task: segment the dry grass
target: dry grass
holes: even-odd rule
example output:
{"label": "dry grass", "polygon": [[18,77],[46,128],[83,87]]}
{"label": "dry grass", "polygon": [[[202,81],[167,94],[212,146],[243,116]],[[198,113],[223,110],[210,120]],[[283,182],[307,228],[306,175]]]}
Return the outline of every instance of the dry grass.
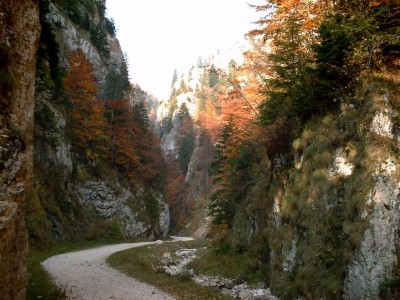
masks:
{"label": "dry grass", "polygon": [[159,245],[152,245],[141,247],[131,249],[113,254],[106,260],[110,265],[120,271],[143,282],[153,285],[165,292],[172,295],[178,299],[198,300],[207,299],[230,299],[223,295],[216,289],[203,287],[196,284],[188,275],[172,276],[164,272],[161,267],[161,259],[164,253],[174,253],[176,250],[184,248],[195,248],[203,246],[202,242],[191,241],[193,242],[186,242],[166,243]]}

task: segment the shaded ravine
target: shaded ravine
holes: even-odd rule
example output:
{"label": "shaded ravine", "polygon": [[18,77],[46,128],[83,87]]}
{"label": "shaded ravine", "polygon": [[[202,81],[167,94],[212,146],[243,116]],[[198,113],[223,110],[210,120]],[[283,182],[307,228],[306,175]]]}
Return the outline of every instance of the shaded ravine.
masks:
{"label": "shaded ravine", "polygon": [[[158,243],[156,242],[141,242],[137,243],[129,243],[105,246],[97,248],[81,251],[68,253],[51,257],[42,263],[43,267],[49,272],[54,279],[57,285],[64,290],[68,299],[89,300],[116,299],[120,300],[169,299],[174,299],[173,297],[148,284],[143,283],[125,275],[108,266],[106,262],[107,257],[116,252],[136,247]],[[187,241],[193,239],[184,237],[174,237],[174,241]]]}

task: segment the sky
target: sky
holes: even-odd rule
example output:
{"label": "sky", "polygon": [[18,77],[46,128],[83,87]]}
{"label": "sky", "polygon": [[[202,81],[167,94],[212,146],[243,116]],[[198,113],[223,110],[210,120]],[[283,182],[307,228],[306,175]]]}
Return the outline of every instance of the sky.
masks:
{"label": "sky", "polygon": [[247,4],[263,4],[266,0],[112,0],[107,0],[107,16],[114,19],[117,30],[117,37],[120,41],[122,50],[128,57],[131,81],[140,85],[142,89],[161,99],[168,98],[174,70],[177,69],[179,74],[187,73],[192,65],[197,65],[199,57],[205,58],[221,49],[228,49],[236,42],[241,40],[248,31],[257,27],[253,23],[259,19],[259,14]]}

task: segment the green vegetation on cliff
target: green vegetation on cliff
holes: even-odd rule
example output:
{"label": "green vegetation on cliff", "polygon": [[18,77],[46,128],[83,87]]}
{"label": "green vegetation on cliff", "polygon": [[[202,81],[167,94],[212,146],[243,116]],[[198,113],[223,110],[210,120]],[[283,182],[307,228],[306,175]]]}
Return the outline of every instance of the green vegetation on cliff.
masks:
{"label": "green vegetation on cliff", "polygon": [[[386,178],[382,165],[393,161],[396,167],[399,155],[397,142],[399,105],[396,100],[399,94],[400,23],[398,17],[400,10],[398,1],[269,1],[255,8],[265,13],[266,17],[259,21],[260,28],[250,33],[256,47],[245,54],[246,61],[236,73],[236,78],[224,80],[222,70],[215,71],[212,65],[204,68],[203,81],[195,93],[199,100],[199,127],[214,140],[211,152],[213,160],[211,169],[213,180],[209,209],[214,221],[208,236],[215,238],[215,250],[223,244],[232,252],[249,258],[248,267],[261,276],[274,293],[282,299],[305,298],[341,299],[352,283],[350,266],[357,263],[357,256],[367,233],[374,230],[371,219],[376,217],[375,205],[382,178]],[[377,280],[389,275],[397,260],[394,250],[384,253],[389,261]],[[377,285],[366,283],[365,290],[378,295]],[[397,180],[397,173],[392,173],[389,180]],[[390,230],[398,232],[392,223]],[[396,210],[391,206],[386,206],[389,211]],[[389,239],[390,247],[397,247]]]}
{"label": "green vegetation on cliff", "polygon": [[[159,211],[163,209],[164,187],[164,163],[158,141],[151,131],[147,112],[144,102],[149,95],[139,88],[131,86],[128,73],[128,62],[118,47],[111,48],[107,37],[115,40],[115,25],[105,17],[105,1],[90,0],[80,1],[58,1],[40,0],[40,18],[42,31],[37,59],[34,147],[34,170],[32,187],[28,193],[26,218],[30,236],[34,244],[46,243],[54,239],[66,240],[107,238],[120,239],[138,234],[151,237],[164,231],[159,224]],[[63,38],[68,26],[74,26],[77,34],[95,46],[103,64],[91,65],[89,54],[80,49],[74,51]],[[72,24],[55,21],[57,13],[59,18],[66,18]],[[114,56],[122,59],[110,58],[110,51],[115,51]],[[109,211],[102,210],[105,204],[109,205]],[[111,201],[96,204],[89,201]],[[73,40],[79,48],[79,40]],[[93,197],[97,193],[102,196]]]}

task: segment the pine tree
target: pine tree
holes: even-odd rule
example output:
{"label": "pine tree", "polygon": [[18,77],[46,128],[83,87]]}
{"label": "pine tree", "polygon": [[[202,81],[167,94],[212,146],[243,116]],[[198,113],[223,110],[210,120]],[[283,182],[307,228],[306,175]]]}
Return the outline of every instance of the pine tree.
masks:
{"label": "pine tree", "polygon": [[194,132],[193,121],[189,113],[187,106],[183,103],[180,108],[178,116],[180,119],[182,124],[179,133],[179,151],[178,149],[179,163],[180,167],[184,175],[186,175],[191,157],[195,147],[195,137]]}
{"label": "pine tree", "polygon": [[174,88],[174,86],[178,79],[178,74],[177,69],[175,69],[173,75],[172,81],[171,84],[171,88]]}
{"label": "pine tree", "polygon": [[226,123],[221,132],[215,147],[215,155],[212,163],[213,181],[216,188],[211,197],[211,203],[209,207],[210,213],[214,218],[214,223],[219,224],[232,224],[233,220],[235,203],[231,197],[230,197],[233,190],[234,166],[235,151],[234,148],[234,137],[235,131],[233,122]]}

